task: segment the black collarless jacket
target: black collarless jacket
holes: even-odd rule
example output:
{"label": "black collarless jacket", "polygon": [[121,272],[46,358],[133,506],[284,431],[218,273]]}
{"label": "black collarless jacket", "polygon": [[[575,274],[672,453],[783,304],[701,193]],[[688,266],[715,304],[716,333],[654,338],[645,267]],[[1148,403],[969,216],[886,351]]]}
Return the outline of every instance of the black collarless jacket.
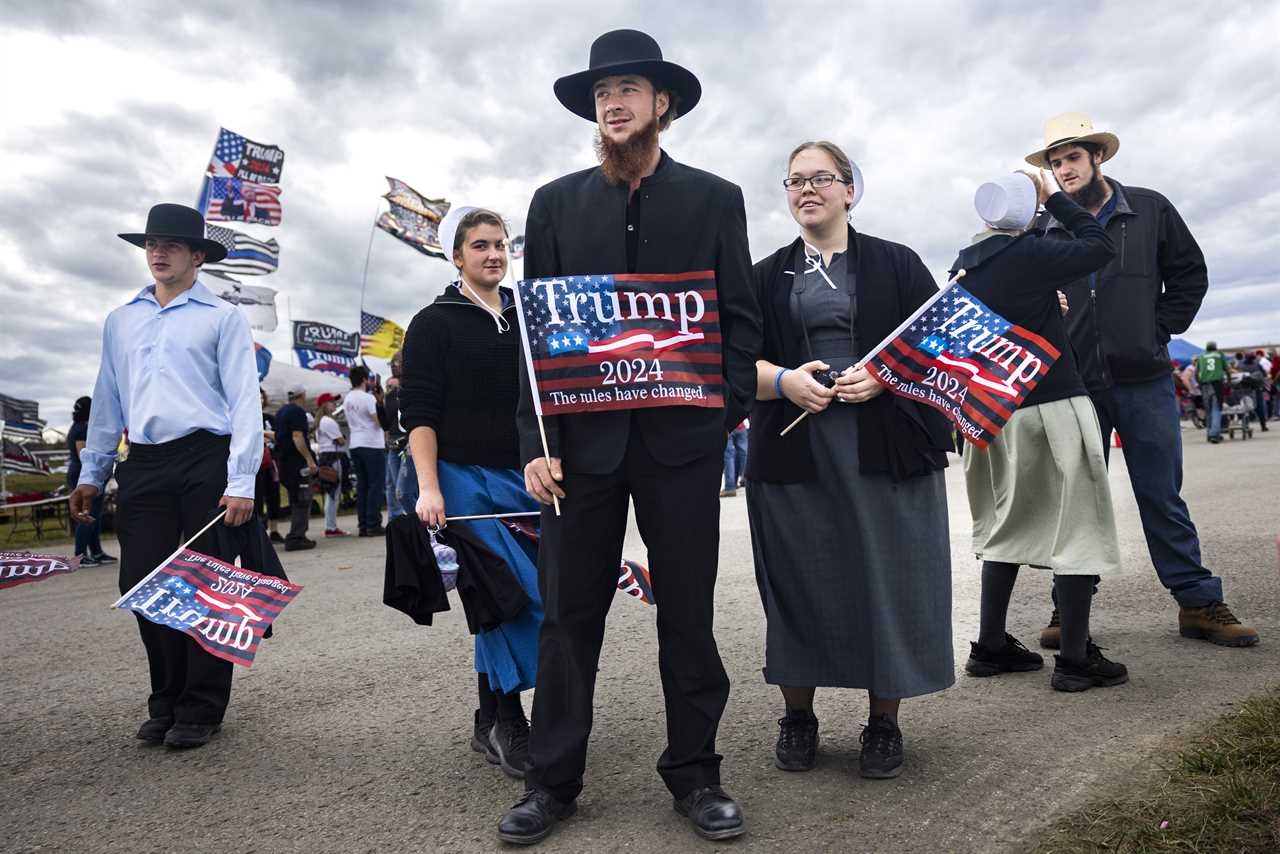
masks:
{"label": "black collarless jacket", "polygon": [[[561,458],[566,471],[600,475],[617,470],[634,429],[653,456],[666,466],[682,465],[703,456],[723,453],[726,434],[745,417],[754,399],[756,368],[761,342],[761,318],[751,285],[751,268],[744,203],[741,188],[714,175],[673,161],[664,152],[658,169],[639,185],[639,240],[634,273],[670,274],[710,269],[715,271],[721,329],[725,408],[680,406],[549,416],[544,419],[550,454]],[[627,214],[629,187],[609,183],[598,167],[561,177],[535,191],[526,222],[524,278],[625,273],[627,269]],[[521,458],[524,463],[543,455],[526,363],[522,358],[518,418]]]}
{"label": "black collarless jacket", "polygon": [[[857,278],[850,298],[859,356],[882,340],[937,291],[936,283],[916,253],[906,246],[858,233],[849,227],[849,269]],[[856,451],[862,474],[887,474],[894,482],[931,473],[947,466],[946,451],[954,449],[950,422],[934,409],[887,392],[856,406],[858,415],[858,443]],[[784,437],[778,434],[803,411],[785,399],[756,401],[752,410],[746,478],[763,482],[792,483],[815,479],[819,460],[814,459],[808,426],[823,414],[808,417]],[[791,268],[802,240],[798,238],[754,266],[754,286],[764,319],[763,359],[790,369],[809,361],[801,328],[791,317],[790,301],[796,271]]]}

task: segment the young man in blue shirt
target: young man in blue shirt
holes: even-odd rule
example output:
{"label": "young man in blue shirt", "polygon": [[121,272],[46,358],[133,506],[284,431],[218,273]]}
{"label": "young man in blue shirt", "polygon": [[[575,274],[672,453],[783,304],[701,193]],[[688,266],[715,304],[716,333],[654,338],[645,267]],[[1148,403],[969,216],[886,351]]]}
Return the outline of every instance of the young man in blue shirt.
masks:
{"label": "young man in blue shirt", "polygon": [[[123,430],[129,430],[130,454],[115,472],[119,488],[117,520],[121,551],[119,590],[126,593],[223,507],[225,525],[240,526],[253,516],[255,477],[261,461],[263,437],[253,342],[245,317],[197,281],[199,265],[225,257],[226,247],[206,238],[201,212],[179,205],[163,204],[152,207],[145,232],[118,235],[144,250],[154,282],[108,316],[104,329],[102,359],[95,389],[80,478],[69,503],[75,521],[88,522],[93,499],[101,493]],[[232,664],[203,650],[189,635],[137,618],[150,667],[149,718],[136,734],[140,740],[182,749],[203,746],[220,727],[230,695]],[[208,551],[207,534],[192,547]]]}

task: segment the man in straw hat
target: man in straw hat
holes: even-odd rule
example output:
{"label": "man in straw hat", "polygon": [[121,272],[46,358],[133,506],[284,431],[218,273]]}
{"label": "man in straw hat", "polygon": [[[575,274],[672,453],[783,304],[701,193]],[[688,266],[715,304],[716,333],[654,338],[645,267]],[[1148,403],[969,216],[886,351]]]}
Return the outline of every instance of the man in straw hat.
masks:
{"label": "man in straw hat", "polygon": [[[153,206],[144,232],[118,235],[144,250],[154,282],[108,316],[104,327],[102,356],[78,485],[70,497],[70,513],[79,522],[89,521],[92,501],[102,490],[124,427],[129,428],[130,456],[117,470],[121,593],[126,592],[207,523],[219,506],[226,509],[225,524],[238,527],[253,516],[255,479],[262,459],[263,433],[253,341],[245,317],[196,280],[200,264],[225,258],[226,247],[205,237],[204,217],[196,210],[172,203]],[[189,635],[137,617],[150,668],[149,719],[139,728],[137,739],[174,748],[200,748],[220,727],[230,694],[233,664],[204,651]],[[210,532],[192,545],[199,550],[213,550]]]}
{"label": "man in straw hat", "polygon": [[554,88],[559,101],[574,114],[595,124],[599,166],[560,178],[535,192],[527,219],[524,274],[529,279],[568,275],[640,273],[672,274],[714,269],[721,326],[725,409],[679,406],[561,415],[544,419],[550,459],[545,459],[524,360],[519,425],[527,490],[546,506],[559,497],[562,516],[544,510],[539,565],[545,614],[539,642],[538,688],[533,708],[528,791],[499,823],[501,840],[530,845],[548,836],[556,822],[573,813],[582,782],[592,718],[596,670],[616,576],[602,569],[619,565],[629,503],[635,503],[638,525],[648,547],[658,616],[659,666],[664,693],[668,743],[657,765],[676,807],[705,839],[726,839],[744,832],[740,807],[721,788],[715,737],[730,687],[713,636],[713,593],[718,560],[719,479],[726,434],[742,421],[753,398],[762,324],[753,294],[743,195],[737,185],[672,160],[659,146],[659,134],[698,104],[702,88],[693,73],[664,59],[657,43],[645,33],[620,29],[601,36],[591,45],[589,69],[558,79]]}
{"label": "man in straw hat", "polygon": [[[1225,603],[1221,580],[1202,565],[1198,534],[1180,494],[1182,475],[1180,413],[1170,374],[1167,341],[1186,330],[1195,317],[1208,286],[1205,257],[1176,209],[1164,196],[1150,189],[1124,186],[1102,174],[1101,165],[1115,156],[1120,143],[1113,133],[1095,131],[1088,115],[1066,112],[1047,120],[1043,147],[1024,158],[1034,166],[1051,169],[1060,187],[1105,227],[1118,252],[1106,267],[1064,288],[1071,308],[1066,321],[1081,373],[1097,411],[1106,450],[1113,429],[1119,434],[1152,561],[1160,579],[1179,604],[1179,633],[1226,646],[1249,646],[1258,642],[1258,632],[1238,620]],[[1041,637],[1042,646],[1056,649],[1061,641],[1057,608]],[[1047,227],[1050,238],[1071,239],[1063,224],[1050,217]]]}

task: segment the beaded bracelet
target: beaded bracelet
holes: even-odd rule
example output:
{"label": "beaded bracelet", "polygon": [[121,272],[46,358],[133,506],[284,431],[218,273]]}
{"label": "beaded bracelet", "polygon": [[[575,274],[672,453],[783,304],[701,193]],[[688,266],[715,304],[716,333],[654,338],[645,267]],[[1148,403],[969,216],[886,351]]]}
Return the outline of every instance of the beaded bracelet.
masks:
{"label": "beaded bracelet", "polygon": [[781,382],[783,375],[792,369],[783,368],[780,369],[775,378],[775,390],[780,400],[781,399],[787,399],[781,388]]}

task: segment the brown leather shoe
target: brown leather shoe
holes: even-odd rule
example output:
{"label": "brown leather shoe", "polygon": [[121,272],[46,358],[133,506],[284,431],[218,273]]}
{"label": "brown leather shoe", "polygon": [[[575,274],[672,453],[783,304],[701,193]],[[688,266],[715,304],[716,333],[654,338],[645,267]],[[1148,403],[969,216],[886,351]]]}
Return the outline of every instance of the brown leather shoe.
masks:
{"label": "brown leather shoe", "polygon": [[1207,640],[1218,645],[1234,647],[1251,646],[1258,643],[1259,635],[1253,628],[1243,623],[1233,615],[1226,603],[1216,602],[1200,608],[1181,608],[1179,612],[1179,632],[1183,637]]}
{"label": "brown leather shoe", "polygon": [[1059,611],[1055,606],[1049,624],[1040,632],[1039,639],[1040,647],[1048,649],[1059,649],[1061,644],[1061,625]]}

